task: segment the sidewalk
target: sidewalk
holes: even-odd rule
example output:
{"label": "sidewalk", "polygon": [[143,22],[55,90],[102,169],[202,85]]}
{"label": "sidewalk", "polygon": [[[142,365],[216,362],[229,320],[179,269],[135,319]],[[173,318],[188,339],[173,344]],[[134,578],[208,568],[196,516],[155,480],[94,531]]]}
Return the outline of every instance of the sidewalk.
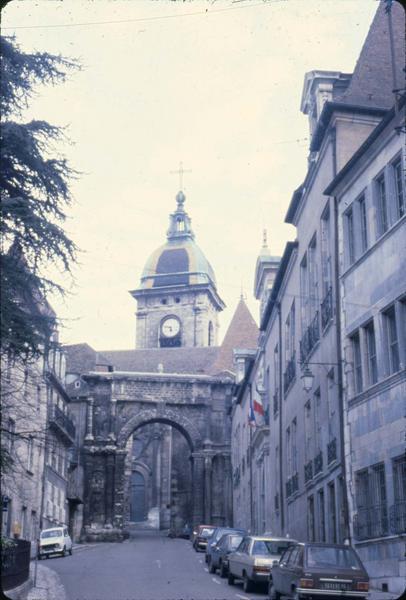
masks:
{"label": "sidewalk", "polygon": [[[31,588],[26,596],[26,600],[68,600],[63,586],[60,581],[59,575],[51,569],[43,565],[38,563],[37,577],[36,586]],[[30,577],[34,585],[35,561],[32,561],[30,568]]]}

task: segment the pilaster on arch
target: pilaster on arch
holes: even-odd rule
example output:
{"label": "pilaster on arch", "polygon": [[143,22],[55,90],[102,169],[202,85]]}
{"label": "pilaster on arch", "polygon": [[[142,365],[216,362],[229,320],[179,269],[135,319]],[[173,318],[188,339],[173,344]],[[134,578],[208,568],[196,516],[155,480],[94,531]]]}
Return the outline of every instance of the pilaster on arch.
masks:
{"label": "pilaster on arch", "polygon": [[140,427],[154,422],[158,422],[170,425],[179,430],[185,437],[189,445],[192,453],[202,447],[202,436],[199,430],[193,422],[179,412],[166,408],[158,410],[156,407],[151,409],[143,410],[129,418],[118,433],[117,442],[118,448],[124,448],[129,438],[134,431]]}

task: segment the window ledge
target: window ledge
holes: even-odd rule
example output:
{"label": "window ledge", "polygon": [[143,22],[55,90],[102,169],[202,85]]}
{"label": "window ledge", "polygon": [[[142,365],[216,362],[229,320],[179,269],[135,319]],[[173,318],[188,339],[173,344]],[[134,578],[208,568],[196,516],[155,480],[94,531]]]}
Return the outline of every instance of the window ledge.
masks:
{"label": "window ledge", "polygon": [[353,397],[348,400],[348,408],[351,408],[375,396],[383,391],[387,390],[406,379],[406,369],[403,369],[389,376],[388,376],[369,387],[367,389]]}
{"label": "window ledge", "polygon": [[355,260],[351,265],[346,266],[343,272],[340,276],[341,279],[347,276],[361,264],[365,260],[372,254],[377,247],[382,243],[398,228],[404,223],[406,222],[406,214],[399,219],[383,234],[379,238],[375,240],[373,244],[358,257]]}

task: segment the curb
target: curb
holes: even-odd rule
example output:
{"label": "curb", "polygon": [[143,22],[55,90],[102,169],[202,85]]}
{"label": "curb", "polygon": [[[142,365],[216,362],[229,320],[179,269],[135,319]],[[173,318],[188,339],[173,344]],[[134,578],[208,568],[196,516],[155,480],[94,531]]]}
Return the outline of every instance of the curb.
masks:
{"label": "curb", "polygon": [[[51,569],[42,565],[38,564],[37,577],[36,586],[31,588],[26,596],[26,600],[68,600],[65,590],[57,573]],[[31,580],[33,584],[34,569],[32,564],[30,571]]]}

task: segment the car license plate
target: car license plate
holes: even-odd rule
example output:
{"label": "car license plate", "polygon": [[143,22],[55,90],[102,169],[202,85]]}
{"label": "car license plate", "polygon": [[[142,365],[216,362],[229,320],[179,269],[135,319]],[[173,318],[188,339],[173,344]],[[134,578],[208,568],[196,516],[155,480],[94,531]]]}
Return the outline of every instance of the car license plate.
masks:
{"label": "car license plate", "polygon": [[324,589],[345,591],[350,590],[351,590],[351,584],[346,583],[324,582],[323,587]]}

